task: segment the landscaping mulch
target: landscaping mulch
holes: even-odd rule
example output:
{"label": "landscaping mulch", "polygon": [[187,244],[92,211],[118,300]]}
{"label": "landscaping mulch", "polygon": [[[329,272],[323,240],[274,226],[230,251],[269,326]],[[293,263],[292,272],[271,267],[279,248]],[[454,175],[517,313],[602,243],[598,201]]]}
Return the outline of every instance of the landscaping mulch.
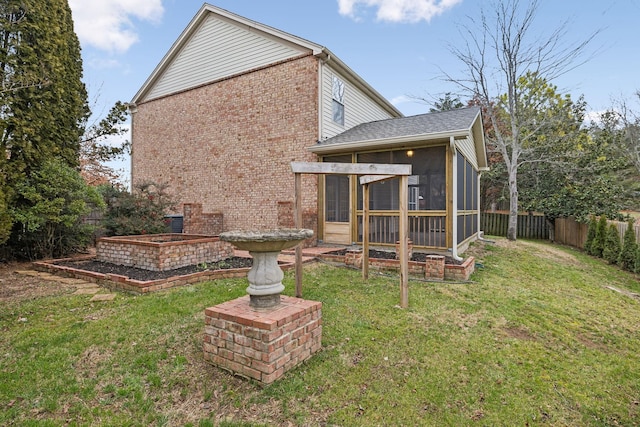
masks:
{"label": "landscaping mulch", "polygon": [[115,274],[127,277],[131,279],[142,281],[150,281],[170,278],[171,277],[191,274],[206,271],[240,268],[250,268],[252,265],[252,258],[232,257],[225,260],[203,264],[188,266],[172,270],[162,271],[154,271],[92,260],[86,261],[69,261],[57,262],[56,265],[64,266],[105,274]]}

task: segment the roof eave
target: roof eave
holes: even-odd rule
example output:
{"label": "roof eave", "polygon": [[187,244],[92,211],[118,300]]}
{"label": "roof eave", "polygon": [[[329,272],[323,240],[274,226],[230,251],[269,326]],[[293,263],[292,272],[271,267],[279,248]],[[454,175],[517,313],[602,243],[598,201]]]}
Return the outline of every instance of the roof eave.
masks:
{"label": "roof eave", "polygon": [[309,151],[316,154],[327,154],[362,151],[365,150],[389,148],[400,146],[404,147],[417,146],[424,142],[450,138],[452,136],[456,138],[468,136],[469,131],[465,129],[450,131],[427,134],[420,134],[401,137],[387,138],[359,141],[330,144],[318,144],[308,148]]}

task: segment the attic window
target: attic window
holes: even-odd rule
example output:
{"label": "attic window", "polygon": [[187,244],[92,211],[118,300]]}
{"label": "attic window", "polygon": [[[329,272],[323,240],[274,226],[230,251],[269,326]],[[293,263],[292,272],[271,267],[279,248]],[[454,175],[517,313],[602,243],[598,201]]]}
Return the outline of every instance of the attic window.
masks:
{"label": "attic window", "polygon": [[333,121],[341,125],[344,125],[344,93],[345,87],[344,82],[337,77],[333,75],[332,88],[332,107]]}

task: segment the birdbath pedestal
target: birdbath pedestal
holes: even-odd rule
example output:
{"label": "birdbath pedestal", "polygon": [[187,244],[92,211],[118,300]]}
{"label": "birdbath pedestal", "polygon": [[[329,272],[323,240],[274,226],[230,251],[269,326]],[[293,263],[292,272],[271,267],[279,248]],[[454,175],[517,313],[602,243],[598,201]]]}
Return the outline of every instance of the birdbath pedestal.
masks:
{"label": "birdbath pedestal", "polygon": [[261,308],[266,309],[276,307],[280,304],[280,295],[284,288],[282,281],[284,275],[278,264],[277,258],[281,251],[295,246],[313,235],[313,231],[308,229],[276,229],[261,231],[231,231],[220,234],[220,240],[227,241],[239,249],[248,251],[253,259],[253,264],[248,274],[249,286],[246,290],[250,297],[250,306],[254,308]]}
{"label": "birdbath pedestal", "polygon": [[278,229],[263,231],[233,231],[222,233],[220,239],[230,243],[240,249],[249,251],[253,258],[253,265],[248,274],[249,286],[246,295],[205,309],[204,359],[212,364],[241,376],[253,379],[263,384],[269,384],[281,378],[284,374],[309,358],[322,348],[322,303],[279,294],[285,289],[282,283],[283,273],[276,260],[280,251],[294,246],[313,235],[313,231],[306,229]]}

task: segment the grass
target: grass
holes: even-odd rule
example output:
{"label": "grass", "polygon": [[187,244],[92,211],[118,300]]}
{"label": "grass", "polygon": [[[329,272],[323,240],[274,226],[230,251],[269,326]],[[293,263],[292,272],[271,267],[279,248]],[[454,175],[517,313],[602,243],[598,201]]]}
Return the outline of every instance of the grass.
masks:
{"label": "grass", "polygon": [[[222,280],[140,297],[121,294],[110,303],[89,303],[87,297],[66,295],[44,298],[0,307],[0,425],[42,426],[77,425],[136,426],[140,425],[233,426],[274,425],[532,425],[536,424],[588,426],[640,425],[640,300],[628,293],[640,293],[638,278],[572,249],[534,242],[498,240],[478,254],[483,268],[474,274],[472,283],[459,284],[410,281],[409,309],[399,309],[398,277],[377,276],[363,283],[359,272],[321,264],[305,266],[304,297],[323,302],[323,350],[267,388],[232,376],[203,362],[201,347],[204,308],[245,294],[246,280]],[[288,272],[285,281],[287,295],[292,293],[293,278]]]}

